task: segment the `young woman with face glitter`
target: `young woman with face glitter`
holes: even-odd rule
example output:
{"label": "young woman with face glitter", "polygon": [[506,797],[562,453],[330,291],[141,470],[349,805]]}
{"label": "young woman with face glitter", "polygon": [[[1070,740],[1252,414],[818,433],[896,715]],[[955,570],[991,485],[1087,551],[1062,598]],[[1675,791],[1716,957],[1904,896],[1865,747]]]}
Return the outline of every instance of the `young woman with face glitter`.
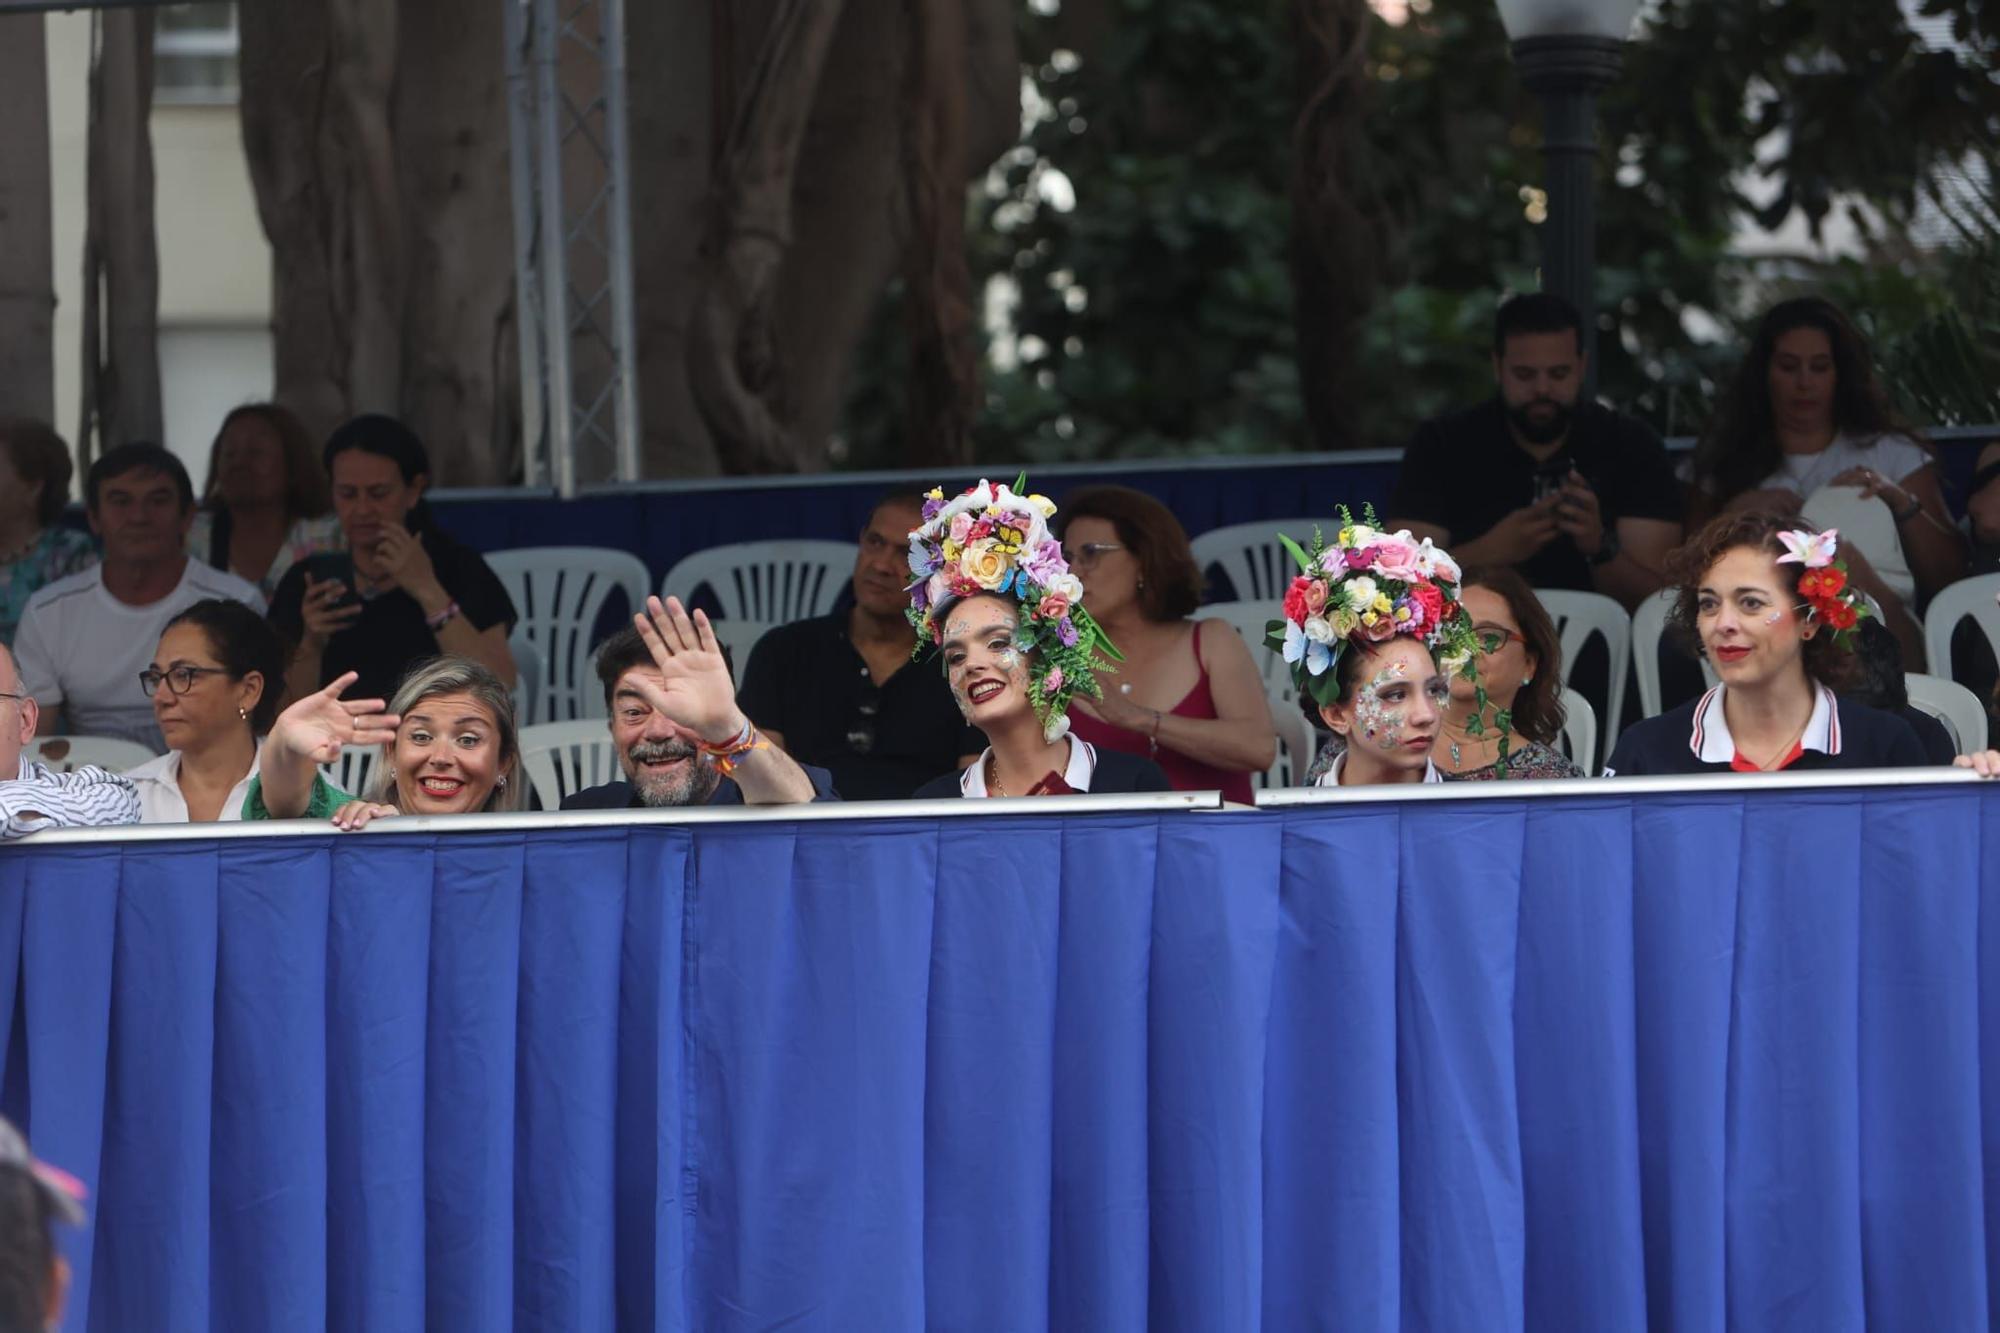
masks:
{"label": "young woman with face glitter", "polygon": [[1473,624],[1459,598],[1460,570],[1449,555],[1406,531],[1387,533],[1374,528],[1372,512],[1356,523],[1346,511],[1331,543],[1316,532],[1310,551],[1282,537],[1301,570],[1284,595],[1281,619],[1273,623],[1267,643],[1291,664],[1301,706],[1311,720],[1332,730],[1343,748],[1308,776],[1309,785],[1330,786],[1441,782],[1432,758],[1452,696],[1452,675],[1469,675],[1476,646]]}
{"label": "young woman with face glitter", "polygon": [[917,790],[918,798],[1050,795],[1171,790],[1166,775],[1150,760],[1095,746],[1069,733],[1067,709],[1074,695],[1101,696],[1096,674],[1116,653],[1082,604],[1082,590],[1046,523],[1056,507],[1041,496],[1024,495],[984,482],[949,502],[936,490],[926,498],[922,525],[911,534],[912,623],[918,630],[918,649],[937,648],[954,697],[965,716],[990,742],[978,760],[960,773],[941,776]]}

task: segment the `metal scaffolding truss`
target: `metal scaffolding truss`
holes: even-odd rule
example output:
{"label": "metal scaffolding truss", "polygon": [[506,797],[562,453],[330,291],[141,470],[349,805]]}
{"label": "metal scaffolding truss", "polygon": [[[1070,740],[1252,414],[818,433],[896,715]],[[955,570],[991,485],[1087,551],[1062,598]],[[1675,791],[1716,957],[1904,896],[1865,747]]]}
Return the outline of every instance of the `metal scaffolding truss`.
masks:
{"label": "metal scaffolding truss", "polygon": [[567,498],[581,485],[638,480],[640,433],[635,363],[629,148],[627,125],[624,0],[498,0],[505,7],[511,178],[518,296],[525,479],[529,485],[552,485]]}

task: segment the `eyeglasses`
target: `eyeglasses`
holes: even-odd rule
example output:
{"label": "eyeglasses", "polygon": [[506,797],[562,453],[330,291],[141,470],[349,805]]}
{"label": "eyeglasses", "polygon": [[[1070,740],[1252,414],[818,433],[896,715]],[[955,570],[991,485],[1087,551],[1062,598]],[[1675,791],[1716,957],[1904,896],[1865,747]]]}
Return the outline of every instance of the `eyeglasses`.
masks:
{"label": "eyeglasses", "polygon": [[1478,638],[1481,652],[1488,654],[1497,653],[1513,642],[1520,641],[1522,637],[1518,632],[1494,625],[1475,625],[1475,633]]}
{"label": "eyeglasses", "polygon": [[163,672],[150,668],[139,673],[139,680],[144,694],[149,698],[154,696],[162,681],[166,682],[171,693],[175,695],[185,695],[193,686],[198,677],[211,674],[229,675],[226,670],[219,668],[205,668],[189,666],[178,666]]}
{"label": "eyeglasses", "polygon": [[1123,544],[1111,543],[1086,543],[1076,549],[1074,563],[1077,567],[1085,567],[1094,565],[1105,555],[1127,549]]}

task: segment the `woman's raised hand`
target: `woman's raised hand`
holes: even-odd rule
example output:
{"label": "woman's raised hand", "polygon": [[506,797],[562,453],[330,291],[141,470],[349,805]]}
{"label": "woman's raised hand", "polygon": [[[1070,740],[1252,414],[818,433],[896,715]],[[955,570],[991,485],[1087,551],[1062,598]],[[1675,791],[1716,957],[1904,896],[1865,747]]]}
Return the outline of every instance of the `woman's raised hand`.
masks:
{"label": "woman's raised hand", "polygon": [[322,689],[297,700],[281,713],[272,727],[267,743],[319,765],[334,762],[346,746],[388,744],[394,741],[399,717],[385,712],[383,699],[343,700],[338,696],[358,678],[357,673],[347,672]]}

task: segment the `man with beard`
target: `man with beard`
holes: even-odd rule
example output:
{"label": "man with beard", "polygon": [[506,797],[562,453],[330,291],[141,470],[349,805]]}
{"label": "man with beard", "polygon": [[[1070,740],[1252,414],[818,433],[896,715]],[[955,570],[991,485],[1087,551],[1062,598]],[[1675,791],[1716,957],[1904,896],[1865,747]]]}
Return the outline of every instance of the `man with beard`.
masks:
{"label": "man with beard", "polygon": [[801,766],[763,737],[738,706],[729,664],[701,611],[690,617],[678,599],[654,597],[634,622],[600,646],[595,667],[605,691],[611,733],[626,780],[574,792],[562,802],[562,809],[667,808],[700,805],[781,804],[838,799],[826,770]]}
{"label": "man with beard", "polygon": [[1501,305],[1495,320],[1493,360],[1499,394],[1481,405],[1424,423],[1407,449],[1389,508],[1391,529],[1403,527],[1450,550],[1463,566],[1512,566],[1535,587],[1595,591],[1614,597],[1630,609],[1664,584],[1664,557],[1681,539],[1682,494],[1659,437],[1645,424],[1593,402],[1579,402],[1586,371],[1578,313],[1568,302],[1551,293],[1518,294]]}
{"label": "man with beard", "polygon": [[910,532],[922,523],[922,496],[897,493],[879,500],[858,539],[850,608],[771,629],[758,642],[743,673],[740,704],[775,744],[803,762],[826,767],[845,800],[903,799],[939,773],[969,765],[985,750],[985,738],[965,721],[936,662],[912,660],[918,636],[907,618]]}

